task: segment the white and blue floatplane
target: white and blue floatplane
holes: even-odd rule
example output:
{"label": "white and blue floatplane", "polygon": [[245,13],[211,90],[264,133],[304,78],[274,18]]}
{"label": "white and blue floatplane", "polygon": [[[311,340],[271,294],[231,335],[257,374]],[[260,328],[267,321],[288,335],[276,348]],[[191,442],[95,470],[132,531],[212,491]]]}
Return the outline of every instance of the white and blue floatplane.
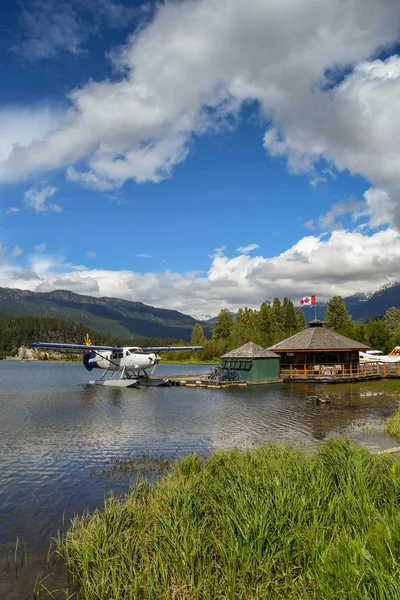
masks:
{"label": "white and blue floatplane", "polygon": [[74,344],[35,342],[31,344],[29,348],[45,348],[59,350],[82,351],[83,357],[83,364],[88,371],[95,369],[103,369],[105,372],[99,380],[93,380],[88,383],[112,387],[134,387],[138,385],[167,385],[169,380],[162,378],[149,378],[147,371],[152,368],[151,375],[161,358],[156,352],[173,351],[191,351],[202,350],[204,346],[183,346],[131,347],[98,346],[91,343],[89,336],[85,336],[84,344]]}

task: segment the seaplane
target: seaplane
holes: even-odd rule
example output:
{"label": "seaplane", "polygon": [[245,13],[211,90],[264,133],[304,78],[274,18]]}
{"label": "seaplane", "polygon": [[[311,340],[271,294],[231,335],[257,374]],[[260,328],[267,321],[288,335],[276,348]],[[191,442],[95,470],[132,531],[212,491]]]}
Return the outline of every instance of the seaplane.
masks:
{"label": "seaplane", "polygon": [[376,350],[368,350],[365,352],[360,351],[359,353],[360,363],[374,362],[381,363],[400,363],[400,347],[396,346],[388,355],[384,355],[382,351]]}
{"label": "seaplane", "polygon": [[83,357],[83,364],[88,371],[101,368],[104,372],[100,379],[89,381],[89,384],[123,388],[134,387],[141,385],[168,385],[168,380],[164,378],[150,378],[147,372],[151,368],[151,375],[162,358],[156,353],[167,351],[193,351],[202,350],[204,346],[181,346],[125,347],[93,345],[87,334],[84,339],[84,344],[74,344],[39,342],[33,342],[28,348],[45,348],[57,350],[76,351],[82,351]]}

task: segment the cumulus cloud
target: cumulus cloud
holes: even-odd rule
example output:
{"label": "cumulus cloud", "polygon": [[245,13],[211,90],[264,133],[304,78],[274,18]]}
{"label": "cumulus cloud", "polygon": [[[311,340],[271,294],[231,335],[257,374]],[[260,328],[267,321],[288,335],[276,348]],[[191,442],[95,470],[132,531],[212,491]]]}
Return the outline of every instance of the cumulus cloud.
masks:
{"label": "cumulus cloud", "polygon": [[[241,105],[252,101],[271,124],[263,136],[264,146],[271,155],[284,158],[293,172],[307,171],[315,187],[334,168],[360,174],[372,182],[373,188],[385,191],[392,200],[387,209],[394,224],[400,228],[399,191],[400,138],[392,133],[400,127],[400,57],[394,55],[386,60],[371,60],[376,50],[390,45],[398,38],[400,19],[397,0],[296,0],[260,2],[256,0],[198,0],[160,4],[151,23],[134,33],[124,47],[112,53],[113,65],[121,71],[119,80],[92,81],[68,94],[70,106],[61,125],[16,145],[9,146],[0,168],[0,180],[14,180],[36,171],[44,171],[66,166],[69,179],[102,191],[118,188],[127,180],[156,182],[170,175],[174,166],[185,159],[191,149],[194,137],[232,125],[238,117]],[[321,158],[327,166],[318,174]]]}
{"label": "cumulus cloud", "polygon": [[47,201],[53,197],[57,190],[57,188],[50,186],[44,186],[39,189],[35,188],[31,188],[24,193],[24,201],[26,206],[31,209],[38,213],[48,212],[50,210],[58,213],[62,211],[62,208],[58,205],[52,202]]}
{"label": "cumulus cloud", "polygon": [[41,243],[34,246],[34,250],[38,253],[42,253],[46,250],[46,246],[47,247],[45,243]]}
{"label": "cumulus cloud", "polygon": [[269,257],[253,257],[245,253],[231,258],[222,251],[214,255],[207,273],[192,272],[178,273],[172,271],[139,273],[128,270],[117,271],[73,266],[65,262],[62,257],[47,255],[37,252],[27,258],[25,264],[18,265],[5,248],[0,249],[0,279],[3,286],[41,291],[48,291],[61,288],[88,295],[117,297],[181,311],[192,315],[217,314],[222,307],[228,307],[233,310],[246,306],[257,307],[266,299],[289,297],[295,302],[303,296],[313,292],[320,302],[338,294],[345,296],[358,292],[374,291],[387,282],[399,279],[400,249],[400,233],[391,228],[367,235],[362,232],[334,231],[330,235],[319,236],[313,235],[307,236],[281,254]]}
{"label": "cumulus cloud", "polygon": [[6,214],[15,214],[19,212],[20,210],[19,208],[15,207],[10,207],[6,210]]}
{"label": "cumulus cloud", "polygon": [[66,115],[55,109],[47,106],[34,108],[20,107],[1,107],[0,112],[0,180],[6,174],[2,167],[2,163],[15,151],[19,148],[27,148],[46,137],[48,133],[55,130],[63,124]]}

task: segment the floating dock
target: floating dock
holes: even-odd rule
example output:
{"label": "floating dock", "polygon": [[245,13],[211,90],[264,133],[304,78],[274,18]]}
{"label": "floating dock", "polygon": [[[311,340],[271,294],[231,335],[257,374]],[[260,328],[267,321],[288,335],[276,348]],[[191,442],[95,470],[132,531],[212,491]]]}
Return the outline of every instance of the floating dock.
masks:
{"label": "floating dock", "polygon": [[186,374],[184,375],[179,375],[169,376],[165,377],[169,380],[171,386],[199,387],[212,388],[243,387],[246,387],[249,383],[245,381],[222,381],[210,379],[207,375],[193,374]]}
{"label": "floating dock", "polygon": [[[163,385],[176,386],[210,388],[219,389],[233,387],[246,387],[250,385],[255,385],[277,383],[281,383],[282,379],[278,381],[259,381],[255,382],[243,380],[237,381],[229,381],[214,379],[210,379],[207,374],[184,374],[182,375],[173,375],[169,376],[167,375],[163,377]],[[159,383],[153,382],[153,378],[149,377],[147,381],[144,385],[162,385]]]}

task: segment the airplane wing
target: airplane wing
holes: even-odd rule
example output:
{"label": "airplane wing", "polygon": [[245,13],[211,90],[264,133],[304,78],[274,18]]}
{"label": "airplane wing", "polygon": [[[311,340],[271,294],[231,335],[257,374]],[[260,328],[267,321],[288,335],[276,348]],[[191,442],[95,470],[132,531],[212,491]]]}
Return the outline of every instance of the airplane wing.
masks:
{"label": "airplane wing", "polygon": [[187,351],[191,350],[195,351],[199,350],[203,350],[205,348],[202,346],[183,346],[179,347],[175,346],[160,346],[156,347],[142,347],[143,352],[153,351],[151,352],[168,351],[183,351],[187,350]]}
{"label": "airplane wing", "polygon": [[33,342],[28,348],[51,348],[61,350],[84,350],[88,351],[105,350],[121,352],[123,349],[122,347],[102,346],[79,344],[48,343],[46,342]]}

